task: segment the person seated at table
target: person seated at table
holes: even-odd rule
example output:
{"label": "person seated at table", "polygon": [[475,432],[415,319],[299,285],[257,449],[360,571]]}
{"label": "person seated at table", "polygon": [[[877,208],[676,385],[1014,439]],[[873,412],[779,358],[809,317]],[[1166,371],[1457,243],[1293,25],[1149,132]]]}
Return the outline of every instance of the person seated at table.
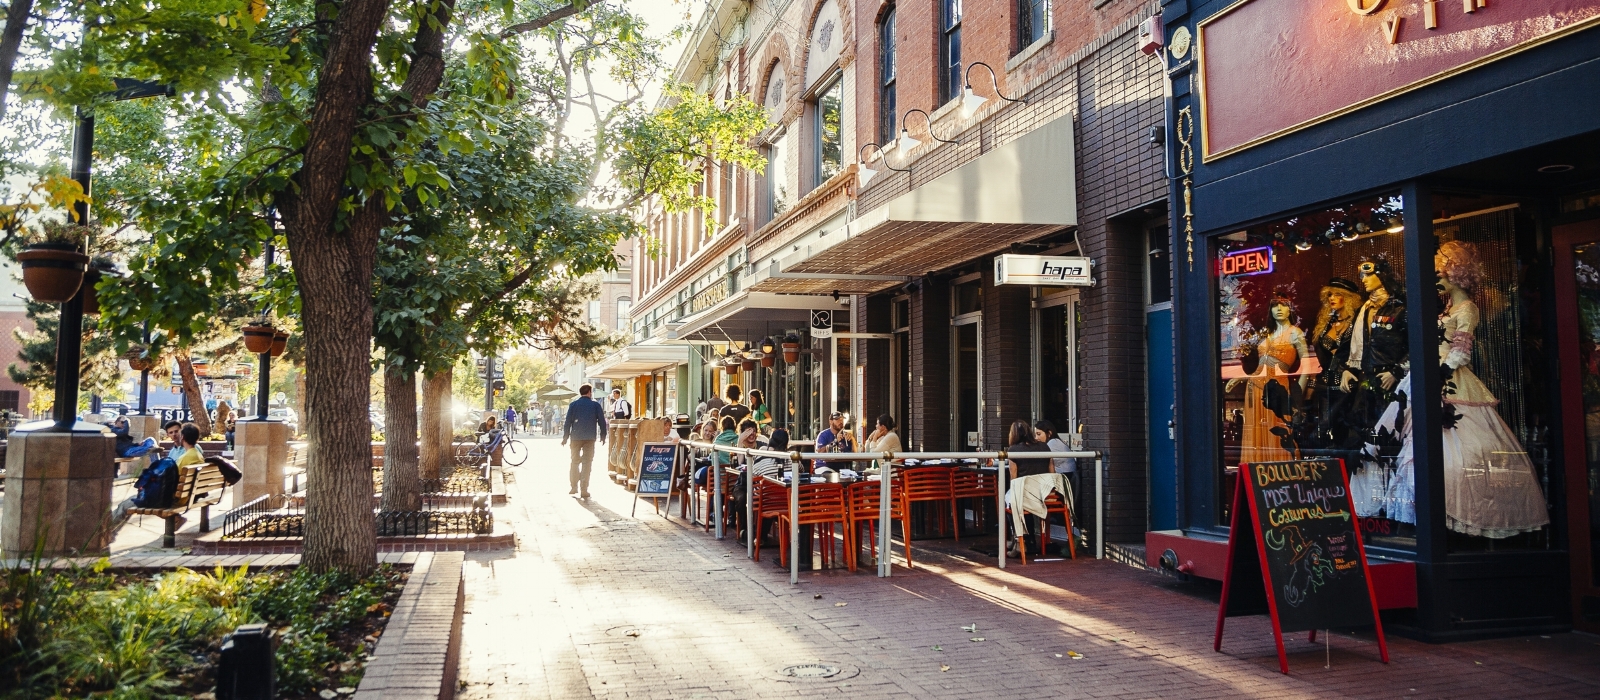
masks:
{"label": "person seated at table", "polygon": [[[1038,439],[1033,428],[1026,420],[1017,419],[1010,426],[1008,445],[1005,450],[1008,454],[1012,484],[1008,485],[1006,500],[1008,507],[1015,509],[1019,507],[1016,499],[1020,497],[1026,499],[1028,494],[1019,493],[1015,480],[1021,477],[1049,474],[1053,473],[1051,460],[1047,458],[1019,458],[1019,455],[1031,452],[1048,452],[1052,450],[1048,445]],[[1030,535],[1039,532],[1042,525],[1038,517],[1030,514],[1025,516],[1025,527]],[[1008,556],[1016,556],[1016,540],[1008,538]],[[1044,496],[1039,496],[1038,500],[1042,502]]]}
{"label": "person seated at table", "polygon": [[720,409],[716,408],[710,408],[698,428],[695,434],[698,441],[710,441],[714,440],[719,431],[720,421],[721,423]]}
{"label": "person seated at table", "polygon": [[[724,415],[721,419],[721,432],[717,434],[713,440],[713,444],[720,445],[734,446],[738,438],[736,430],[737,425],[733,417]],[[699,467],[694,476],[694,483],[698,486],[704,486],[708,481],[708,471],[711,466],[721,467],[729,464],[730,454],[720,451],[715,451],[710,459],[710,463]]]}
{"label": "person seated at table", "polygon": [[902,451],[902,443],[896,431],[896,422],[890,414],[882,414],[876,420],[876,426],[874,430],[866,439],[866,452],[885,452],[896,453]]}
{"label": "person seated at table", "polygon": [[757,424],[754,420],[746,419],[739,423],[736,446],[743,448],[754,448],[758,447],[758,439],[760,436]]}
{"label": "person seated at table", "polygon": [[[853,453],[857,451],[857,446],[854,434],[847,430],[845,425],[846,415],[837,411],[830,414],[829,419],[829,428],[821,432],[816,439],[815,446],[817,452]],[[836,470],[849,468],[851,463],[846,461],[822,462],[815,466],[819,469],[826,468]]]}
{"label": "person seated at table", "polygon": [[[753,472],[751,479],[768,477],[781,480],[788,460],[769,456],[763,456],[754,460],[751,468]],[[738,537],[740,542],[744,542],[745,530],[743,519],[745,511],[745,479],[740,479],[735,484],[733,490],[734,513],[740,520]],[[786,429],[778,428],[773,430],[765,449],[776,451],[786,451],[789,447],[789,436]],[[777,523],[774,518],[770,523]],[[761,533],[764,538],[767,533]]]}

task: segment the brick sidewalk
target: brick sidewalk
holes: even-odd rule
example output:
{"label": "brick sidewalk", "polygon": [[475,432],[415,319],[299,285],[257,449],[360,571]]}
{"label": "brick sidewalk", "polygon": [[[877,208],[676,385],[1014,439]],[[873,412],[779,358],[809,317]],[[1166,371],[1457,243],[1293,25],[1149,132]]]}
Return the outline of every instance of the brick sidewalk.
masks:
{"label": "brick sidewalk", "polygon": [[[918,570],[879,580],[871,571],[803,574],[799,587],[769,561],[751,562],[732,539],[720,542],[676,519],[663,520],[641,503],[639,519],[629,518],[630,496],[597,474],[588,505],[566,496],[566,451],[552,439],[526,440],[534,453],[509,487],[511,502],[496,514],[513,524],[521,540],[517,552],[468,553],[461,698],[736,698],[838,696],[855,698],[1258,697],[1600,697],[1600,637],[1572,634],[1437,646],[1391,637],[1391,664],[1382,666],[1370,638],[1335,634],[1330,643],[1331,668],[1324,669],[1325,648],[1298,634],[1288,641],[1292,676],[1280,675],[1266,617],[1231,619],[1222,654],[1211,651],[1216,588],[1178,583],[1119,564],[1081,559],[1000,570],[953,547],[917,547]],[[777,674],[785,666],[821,661],[845,669],[831,681],[782,681]]]}

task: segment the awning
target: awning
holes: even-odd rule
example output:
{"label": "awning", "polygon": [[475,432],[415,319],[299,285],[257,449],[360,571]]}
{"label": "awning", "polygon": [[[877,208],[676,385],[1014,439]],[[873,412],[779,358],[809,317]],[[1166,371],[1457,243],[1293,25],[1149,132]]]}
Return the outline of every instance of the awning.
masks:
{"label": "awning", "polygon": [[689,362],[690,358],[689,348],[682,345],[629,345],[611,354],[588,368],[587,375],[594,378],[615,379],[627,379]]}
{"label": "awning", "polygon": [[738,341],[749,342],[792,328],[809,326],[811,310],[834,310],[835,327],[846,325],[843,314],[849,307],[827,295],[802,295],[749,291],[743,291],[730,296],[699,313],[684,319],[677,329],[669,332],[668,337],[681,343]]}
{"label": "awning", "polygon": [[[757,291],[801,293],[866,293],[889,289],[901,283],[896,277],[915,277],[1001,251],[1018,242],[1034,239],[1076,225],[1073,131],[1070,116],[1054,120],[852,220],[847,225],[801,245],[799,249],[765,263],[751,289]],[[828,275],[846,276],[829,280]]]}

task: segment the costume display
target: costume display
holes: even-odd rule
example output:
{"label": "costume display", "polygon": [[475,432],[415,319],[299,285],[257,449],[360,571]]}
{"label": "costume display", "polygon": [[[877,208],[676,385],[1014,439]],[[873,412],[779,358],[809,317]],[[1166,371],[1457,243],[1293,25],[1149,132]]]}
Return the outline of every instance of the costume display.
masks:
{"label": "costume display", "polygon": [[1409,439],[1411,431],[1408,344],[1405,300],[1386,260],[1380,258],[1363,262],[1360,266],[1361,284],[1367,295],[1354,321],[1349,354],[1340,387],[1350,394],[1350,420],[1366,429],[1361,468],[1351,476],[1351,492],[1358,517],[1383,517],[1400,522],[1415,523],[1415,484]]}
{"label": "costume display", "polygon": [[1481,314],[1469,294],[1479,278],[1477,250],[1469,243],[1451,241],[1441,246],[1436,261],[1441,286],[1450,297],[1439,325],[1443,331],[1439,351],[1442,365],[1449,370],[1444,397],[1447,420],[1454,419],[1443,431],[1443,463],[1447,527],[1465,534],[1500,539],[1539,530],[1550,522],[1545,500],[1532,463],[1521,443],[1495,407],[1500,402],[1470,368],[1475,334]]}
{"label": "costume display", "polygon": [[[1288,299],[1275,298],[1268,304],[1273,326],[1245,351],[1245,368],[1248,376],[1230,381],[1228,391],[1240,380],[1246,382],[1240,460],[1246,463],[1292,460],[1298,456],[1284,446],[1290,434],[1289,423],[1298,392],[1292,381],[1303,359],[1309,355],[1303,331],[1292,323],[1293,311]],[[1252,372],[1251,360],[1256,362]]]}
{"label": "costume display", "polygon": [[1315,422],[1314,433],[1301,444],[1320,448],[1325,455],[1335,455],[1344,452],[1354,453],[1362,443],[1363,427],[1351,420],[1351,395],[1341,384],[1348,362],[1355,325],[1355,317],[1363,302],[1360,287],[1350,280],[1335,277],[1320,290],[1321,309],[1311,339],[1311,347],[1321,367],[1312,387]]}

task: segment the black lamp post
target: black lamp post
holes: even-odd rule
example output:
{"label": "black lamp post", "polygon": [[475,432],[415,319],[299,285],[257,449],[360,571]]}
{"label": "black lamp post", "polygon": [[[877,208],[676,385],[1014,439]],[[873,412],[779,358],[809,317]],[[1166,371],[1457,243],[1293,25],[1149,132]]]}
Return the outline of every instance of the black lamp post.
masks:
{"label": "black lamp post", "polygon": [[[58,324],[53,432],[72,432],[77,424],[77,402],[79,393],[83,309],[86,290],[82,286],[76,294],[61,306]],[[92,108],[79,108],[73,135],[71,174],[87,198],[91,191],[94,126],[95,121]],[[128,79],[114,79],[117,89],[108,95],[114,101],[173,95],[171,86]],[[73,206],[77,224],[87,227],[89,222],[89,206],[86,198]]]}
{"label": "black lamp post", "polygon": [[[269,414],[271,349],[269,345],[268,351],[259,354],[255,421],[270,421]],[[263,279],[274,263],[275,257],[275,247],[270,238],[264,246],[263,262]],[[273,228],[274,213],[269,212],[268,220],[269,228]],[[270,308],[264,305],[263,314]]]}
{"label": "black lamp post", "polygon": [[[136,414],[141,416],[148,415],[148,396],[150,368],[148,364],[141,371],[138,406]],[[150,340],[149,323],[147,319],[143,325],[142,340],[147,356]]]}

